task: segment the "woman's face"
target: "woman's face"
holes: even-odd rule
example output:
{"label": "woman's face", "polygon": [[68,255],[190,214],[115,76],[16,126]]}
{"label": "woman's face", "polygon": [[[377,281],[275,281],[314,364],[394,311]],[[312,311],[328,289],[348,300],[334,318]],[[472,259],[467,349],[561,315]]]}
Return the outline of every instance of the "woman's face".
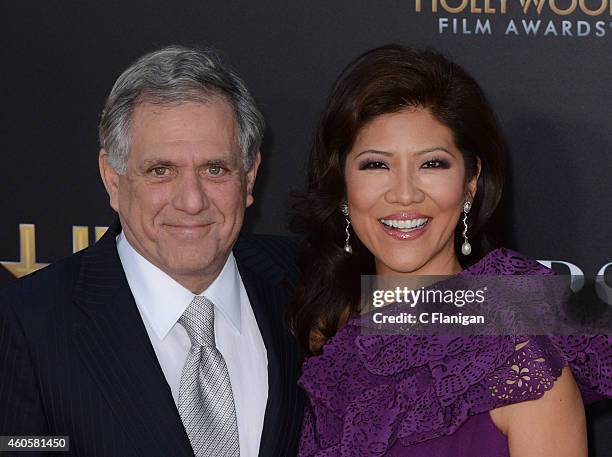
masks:
{"label": "woman's face", "polygon": [[478,176],[466,182],[464,159],[454,142],[451,130],[439,122],[426,109],[408,109],[400,112],[376,117],[362,128],[346,160],[345,171],[348,204],[351,222],[355,233],[375,257],[377,274],[453,274],[461,270],[454,248],[454,232],[466,198],[473,199]]}

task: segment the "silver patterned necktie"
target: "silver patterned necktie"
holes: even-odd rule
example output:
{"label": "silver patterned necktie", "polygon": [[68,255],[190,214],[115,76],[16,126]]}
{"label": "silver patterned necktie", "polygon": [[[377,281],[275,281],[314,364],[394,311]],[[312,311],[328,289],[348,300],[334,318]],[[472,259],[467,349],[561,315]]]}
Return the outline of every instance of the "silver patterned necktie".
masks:
{"label": "silver patterned necktie", "polygon": [[204,297],[196,295],[178,322],[186,329],[192,344],[181,376],[178,409],[196,457],[238,457],[240,454],[237,421],[233,395],[228,371],[225,361],[215,345],[214,326],[214,304]]}

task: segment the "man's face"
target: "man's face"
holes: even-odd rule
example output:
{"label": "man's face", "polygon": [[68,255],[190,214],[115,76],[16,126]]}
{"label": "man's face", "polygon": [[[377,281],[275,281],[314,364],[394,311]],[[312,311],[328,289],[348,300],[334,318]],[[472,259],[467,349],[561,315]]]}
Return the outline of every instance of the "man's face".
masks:
{"label": "man's face", "polygon": [[110,205],[118,212],[126,238],[140,254],[194,293],[199,293],[213,281],[226,261],[241,228],[245,209],[253,202],[252,191],[260,157],[259,153],[250,170],[245,170],[237,141],[236,122],[230,105],[223,98],[213,98],[205,104],[188,102],[176,105],[162,106],[146,103],[139,104],[133,113],[130,131],[130,145],[126,174],[118,175],[108,164],[106,151],[102,150],[100,157],[101,173],[110,197]]}

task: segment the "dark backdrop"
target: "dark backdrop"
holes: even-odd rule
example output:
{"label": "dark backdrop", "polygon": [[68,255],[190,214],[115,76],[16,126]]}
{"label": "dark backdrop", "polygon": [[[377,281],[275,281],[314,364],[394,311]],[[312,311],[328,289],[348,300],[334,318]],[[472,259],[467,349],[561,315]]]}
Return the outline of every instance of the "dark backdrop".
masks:
{"label": "dark backdrop", "polygon": [[[8,0],[0,6],[2,113],[0,136],[3,170],[0,182],[3,209],[0,227],[0,259],[9,270],[28,256],[20,251],[20,224],[35,224],[35,252],[27,257],[46,264],[73,252],[73,226],[89,227],[91,242],[95,226],[108,226],[113,217],[97,171],[97,124],[104,99],[117,76],[137,57],[157,47],[175,43],[212,46],[244,77],[266,116],[269,127],[263,149],[264,163],[255,189],[256,207],[249,209],[247,230],[285,234],[287,193],[303,182],[304,167],[316,119],[333,79],[347,62],[366,49],[393,41],[443,50],[469,70],[483,86],[497,113],[507,141],[510,170],[502,223],[510,236],[510,246],[540,260],[568,262],[574,273],[584,272],[588,288],[597,272],[612,261],[612,154],[612,7],[609,0],[588,0],[584,4],[592,13],[582,11],[577,0],[542,0],[540,14],[536,8],[541,0],[388,0],[299,1],[269,0],[262,2],[202,0],[105,1],[89,2]],[[592,456],[612,455],[612,421],[606,412],[594,414]],[[0,266],[0,285],[14,277]],[[466,5],[462,12],[446,11]]]}

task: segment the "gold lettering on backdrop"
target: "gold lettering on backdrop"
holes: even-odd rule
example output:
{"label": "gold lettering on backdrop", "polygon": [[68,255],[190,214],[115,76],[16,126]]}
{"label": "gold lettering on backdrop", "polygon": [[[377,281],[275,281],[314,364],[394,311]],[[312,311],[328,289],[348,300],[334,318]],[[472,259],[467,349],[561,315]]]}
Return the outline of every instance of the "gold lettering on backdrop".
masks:
{"label": "gold lettering on backdrop", "polygon": [[[579,0],[580,9],[586,14],[590,16],[597,16],[601,14],[605,11],[607,10],[608,4],[607,6],[608,0],[599,0],[601,1],[601,5],[598,9],[594,10],[589,9],[587,5],[586,4],[586,0]],[[612,2],[611,4],[611,15],[612,13]]]}
{"label": "gold lettering on backdrop", "polygon": [[[567,16],[574,13],[578,10],[587,15],[592,17],[599,16],[606,13],[608,9],[612,17],[612,0],[516,0],[521,6],[524,14],[529,14],[530,10],[536,12],[539,16],[547,4],[550,11],[559,16]],[[430,6],[431,13],[438,13],[438,7],[440,4],[442,13],[457,14],[467,12],[469,4],[469,13],[474,14],[495,14],[498,12],[503,15],[507,14],[508,8],[508,0],[415,0],[415,12],[423,12],[423,3]]]}
{"label": "gold lettering on backdrop", "polygon": [[452,7],[448,4],[447,0],[440,0],[441,5],[444,9],[446,11],[452,14],[454,14],[462,12],[466,7],[468,3],[468,0],[461,0],[461,3],[456,7]]}
{"label": "gold lettering on backdrop", "polygon": [[523,11],[526,15],[527,14],[531,6],[531,4],[534,4],[538,14],[540,14],[546,1],[547,0],[520,0],[520,2],[523,7]]}
{"label": "gold lettering on backdrop", "polygon": [[[442,8],[446,13],[456,14],[460,13],[467,9],[468,3],[470,6],[470,13],[477,14],[481,13],[488,14],[495,14],[498,10],[490,4],[493,1],[499,2],[500,10],[501,14],[506,14],[508,0],[455,0],[459,2],[457,6],[453,6],[449,5],[451,0],[426,0],[431,4],[431,13],[438,13],[438,1],[439,1]],[[423,0],[415,0],[415,12],[422,12],[423,8]]]}
{"label": "gold lettering on backdrop", "polygon": [[49,264],[36,262],[35,235],[35,224],[19,224],[20,244],[20,262],[15,262],[1,261],[0,263],[11,273],[18,278],[22,277],[48,265]]}
{"label": "gold lettering on backdrop", "polygon": [[[491,8],[490,0],[485,0],[484,3],[484,13],[487,14],[494,14],[496,13],[496,9],[492,7]],[[472,12],[476,12],[474,10],[474,4],[473,2],[472,11]],[[506,3],[503,0],[502,5]]]}
{"label": "gold lettering on backdrop", "polygon": [[551,11],[561,16],[564,16],[572,14],[576,9],[577,7],[577,0],[570,0],[570,5],[566,9],[562,9],[557,6],[557,0],[549,0],[549,4]]}
{"label": "gold lettering on backdrop", "polygon": [[[0,264],[16,277],[20,278],[44,267],[49,263],[40,263],[36,261],[36,251],[35,228],[35,224],[19,224],[20,244],[20,262],[0,261]],[[89,246],[89,228],[85,226],[73,226],[72,230],[73,246],[73,252],[79,251]],[[95,226],[95,241],[97,241],[103,236],[108,227]]]}
{"label": "gold lettering on backdrop", "polygon": [[95,226],[95,241],[97,242],[106,232],[108,228],[108,227]]}
{"label": "gold lettering on backdrop", "polygon": [[72,230],[73,240],[73,252],[77,252],[89,246],[89,228],[86,226],[73,226]]}
{"label": "gold lettering on backdrop", "polygon": [[[85,226],[73,226],[73,252],[77,252],[88,247],[89,245],[89,227]],[[107,227],[95,226],[95,240],[96,242],[103,236],[107,229]]]}

